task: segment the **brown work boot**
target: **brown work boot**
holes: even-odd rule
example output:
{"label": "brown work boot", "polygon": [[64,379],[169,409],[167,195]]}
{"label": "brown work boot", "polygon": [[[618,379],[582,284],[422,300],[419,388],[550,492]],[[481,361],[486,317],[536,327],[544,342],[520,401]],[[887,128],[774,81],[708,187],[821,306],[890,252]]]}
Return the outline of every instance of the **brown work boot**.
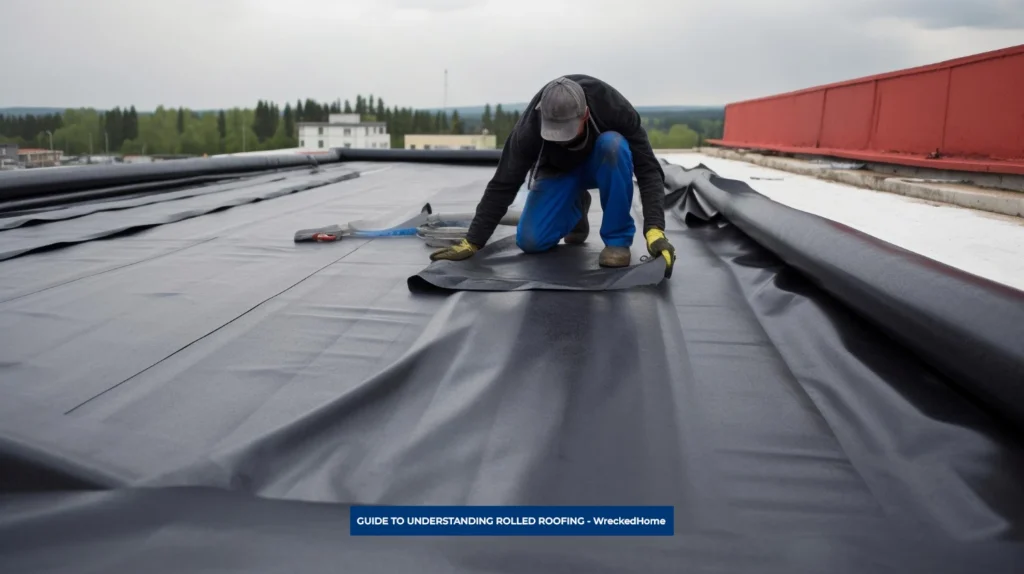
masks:
{"label": "brown work boot", "polygon": [[564,238],[565,243],[571,245],[576,245],[583,244],[586,240],[589,234],[589,227],[588,214],[592,199],[591,195],[589,191],[584,191],[581,195],[578,201],[582,203],[581,207],[582,213],[581,219],[572,230]]}
{"label": "brown work boot", "polygon": [[599,265],[603,267],[625,267],[630,264],[631,254],[630,249],[626,247],[620,247],[606,246],[599,255]]}

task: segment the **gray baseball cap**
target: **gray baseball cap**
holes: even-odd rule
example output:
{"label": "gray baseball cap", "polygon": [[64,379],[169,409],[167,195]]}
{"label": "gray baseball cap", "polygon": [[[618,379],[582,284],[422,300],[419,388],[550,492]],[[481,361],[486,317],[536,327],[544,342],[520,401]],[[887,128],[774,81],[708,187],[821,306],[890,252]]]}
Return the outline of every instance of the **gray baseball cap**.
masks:
{"label": "gray baseball cap", "polygon": [[547,85],[542,92],[540,103],[534,108],[540,112],[541,120],[541,135],[543,139],[554,142],[566,142],[575,138],[578,134],[580,123],[586,112],[587,107],[585,94],[581,86],[576,82],[564,77],[560,77]]}

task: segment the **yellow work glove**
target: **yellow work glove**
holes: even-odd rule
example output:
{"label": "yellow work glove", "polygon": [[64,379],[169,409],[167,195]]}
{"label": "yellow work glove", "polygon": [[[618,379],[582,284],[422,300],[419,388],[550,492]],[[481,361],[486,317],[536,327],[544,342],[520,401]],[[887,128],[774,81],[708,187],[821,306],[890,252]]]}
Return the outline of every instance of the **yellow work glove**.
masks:
{"label": "yellow work glove", "polygon": [[645,232],[645,236],[649,253],[654,257],[661,255],[665,258],[666,266],[665,277],[670,279],[675,261],[675,255],[674,248],[665,236],[664,232],[660,229],[656,228],[650,228]]}
{"label": "yellow work glove", "polygon": [[480,248],[470,243],[466,239],[462,239],[459,243],[433,252],[430,256],[431,261],[443,260],[460,261],[470,257]]}

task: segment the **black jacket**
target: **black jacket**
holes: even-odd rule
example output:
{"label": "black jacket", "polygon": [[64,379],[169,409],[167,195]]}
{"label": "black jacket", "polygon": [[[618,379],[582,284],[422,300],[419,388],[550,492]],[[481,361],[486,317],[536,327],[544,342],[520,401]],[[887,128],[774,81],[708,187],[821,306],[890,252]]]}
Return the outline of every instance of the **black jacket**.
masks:
{"label": "black jacket", "polygon": [[[485,190],[467,234],[468,241],[479,246],[486,244],[534,166],[556,166],[563,169],[583,163],[591,146],[574,154],[556,145],[544,145],[540,133],[540,115],[536,109],[542,92],[538,92],[533,98],[506,140],[497,170]],[[609,131],[617,132],[627,140],[631,149],[643,212],[645,230],[652,227],[664,229],[664,172],[652,149],[638,113],[625,97],[607,83],[587,75],[567,75],[583,88],[591,116],[601,133]]]}

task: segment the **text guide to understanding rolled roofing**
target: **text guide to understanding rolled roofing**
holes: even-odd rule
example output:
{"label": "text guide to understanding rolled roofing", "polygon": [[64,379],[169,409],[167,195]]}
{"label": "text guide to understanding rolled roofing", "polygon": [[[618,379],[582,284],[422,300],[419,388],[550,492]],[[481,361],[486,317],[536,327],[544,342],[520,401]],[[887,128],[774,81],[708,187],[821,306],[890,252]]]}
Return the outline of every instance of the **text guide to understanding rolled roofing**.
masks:
{"label": "text guide to understanding rolled roofing", "polygon": [[350,516],[350,535],[355,536],[674,536],[674,510],[672,506],[352,506]]}

